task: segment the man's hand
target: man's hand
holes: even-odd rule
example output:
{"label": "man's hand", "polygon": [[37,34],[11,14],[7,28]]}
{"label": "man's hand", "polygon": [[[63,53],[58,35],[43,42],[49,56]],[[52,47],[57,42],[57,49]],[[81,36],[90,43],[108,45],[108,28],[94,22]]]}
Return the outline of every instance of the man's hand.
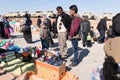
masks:
{"label": "man's hand", "polygon": [[68,39],[71,40],[72,38],[73,37],[69,36]]}

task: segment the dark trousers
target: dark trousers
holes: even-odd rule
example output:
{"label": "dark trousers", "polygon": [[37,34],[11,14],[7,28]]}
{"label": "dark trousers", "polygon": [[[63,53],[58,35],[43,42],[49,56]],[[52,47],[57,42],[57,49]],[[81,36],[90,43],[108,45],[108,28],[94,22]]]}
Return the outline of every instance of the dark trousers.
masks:
{"label": "dark trousers", "polygon": [[27,43],[32,43],[32,37],[31,28],[29,28],[23,31],[23,36]]}
{"label": "dark trousers", "polygon": [[99,30],[100,36],[98,40],[99,43],[103,43],[105,38],[105,30]]}
{"label": "dark trousers", "polygon": [[47,39],[41,39],[42,49],[48,49],[49,47],[49,43]]}
{"label": "dark trousers", "polygon": [[73,62],[78,62],[78,39],[72,39],[71,41],[74,51],[74,55]]}
{"label": "dark trousers", "polygon": [[0,22],[0,36],[1,38],[5,38],[5,35],[4,26],[3,22]]}
{"label": "dark trousers", "polygon": [[84,32],[83,33],[83,40],[82,38],[83,42],[83,45],[85,48],[87,40],[87,36],[88,34]]}
{"label": "dark trousers", "polygon": [[92,45],[91,40],[88,40],[87,43],[87,47],[91,47]]}

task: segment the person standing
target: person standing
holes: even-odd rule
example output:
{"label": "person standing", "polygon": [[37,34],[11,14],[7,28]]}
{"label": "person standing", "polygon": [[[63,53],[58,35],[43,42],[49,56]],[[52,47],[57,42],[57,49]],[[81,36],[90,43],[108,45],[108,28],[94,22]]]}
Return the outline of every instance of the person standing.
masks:
{"label": "person standing", "polygon": [[8,17],[4,17],[3,20],[4,25],[5,37],[6,39],[11,38],[9,29],[10,27],[9,20],[8,22]]}
{"label": "person standing", "polygon": [[21,24],[18,19],[15,24],[15,30],[16,32],[20,32],[20,26]]}
{"label": "person standing", "polygon": [[67,32],[69,32],[70,28],[71,20],[70,16],[64,12],[62,7],[60,6],[59,6],[56,8],[58,16],[57,19],[57,26],[58,38],[60,49],[60,51],[62,58],[66,58],[67,50],[67,46],[66,42],[67,38]]}
{"label": "person standing", "polygon": [[41,28],[41,21],[40,16],[38,16],[37,23],[38,28]]}
{"label": "person standing", "polygon": [[22,23],[23,29],[22,27],[23,33],[24,39],[25,39],[27,43],[32,43],[32,38],[31,27],[30,27],[32,23],[31,19],[30,18],[29,14],[26,13],[24,17],[23,24]]}
{"label": "person standing", "polygon": [[49,29],[48,23],[49,25],[47,17],[44,13],[42,16],[42,20],[40,32],[40,36],[42,47],[42,49],[49,49],[49,45],[50,47],[49,42],[49,37],[50,37],[49,33],[50,32]]}
{"label": "person standing", "polygon": [[82,24],[81,22],[82,30],[82,36],[83,46],[84,48],[87,44],[87,36],[90,31],[90,22],[88,21],[88,17],[86,16],[82,16]]}
{"label": "person standing", "polygon": [[97,28],[100,34],[100,36],[98,40],[98,43],[104,43],[105,36],[105,32],[107,29],[106,19],[104,17],[103,20],[102,18],[98,24]]}
{"label": "person standing", "polygon": [[56,24],[57,24],[56,18],[56,14],[53,14],[51,17],[51,30],[50,28],[52,38],[57,38],[57,28]]}
{"label": "person standing", "polygon": [[73,67],[78,65],[78,39],[79,35],[80,23],[80,18],[77,13],[78,11],[78,9],[76,5],[71,5],[69,9],[70,9],[70,15],[72,16],[72,20],[70,30],[69,37],[69,41],[70,39],[74,50],[74,55],[73,62],[68,66]]}
{"label": "person standing", "polygon": [[4,38],[5,37],[4,26],[3,22],[3,18],[0,14],[0,38]]}

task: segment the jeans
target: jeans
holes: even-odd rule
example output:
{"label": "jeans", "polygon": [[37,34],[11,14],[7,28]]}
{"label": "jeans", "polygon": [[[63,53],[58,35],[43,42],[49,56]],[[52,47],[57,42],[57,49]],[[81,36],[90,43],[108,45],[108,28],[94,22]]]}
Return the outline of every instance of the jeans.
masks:
{"label": "jeans", "polygon": [[73,62],[78,62],[78,39],[72,39],[71,41],[74,51],[74,55]]}
{"label": "jeans", "polygon": [[41,39],[42,49],[48,49],[49,47],[49,43],[47,39]]}
{"label": "jeans", "polygon": [[105,38],[105,30],[99,30],[100,36],[98,42],[103,43]]}
{"label": "jeans", "polygon": [[84,32],[83,33],[83,45],[85,48],[87,40],[87,36],[88,34]]}

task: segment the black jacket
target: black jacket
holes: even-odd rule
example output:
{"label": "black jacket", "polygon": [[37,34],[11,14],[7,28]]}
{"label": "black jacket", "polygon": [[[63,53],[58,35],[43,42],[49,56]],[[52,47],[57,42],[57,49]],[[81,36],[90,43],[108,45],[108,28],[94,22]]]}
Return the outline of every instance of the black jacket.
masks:
{"label": "black jacket", "polygon": [[[69,33],[70,30],[70,27],[72,19],[69,15],[63,12],[61,16],[62,18],[62,20],[61,20]],[[58,17],[59,17],[58,15],[57,19],[58,21]]]}
{"label": "black jacket", "polygon": [[41,21],[41,19],[39,17],[37,20],[37,26],[40,27]]}
{"label": "black jacket", "polygon": [[82,25],[82,32],[88,33],[89,31],[90,33],[90,23],[87,19],[86,21],[83,21],[81,25]]}
{"label": "black jacket", "polygon": [[106,21],[105,19],[101,19],[98,25],[97,29],[100,30],[107,30],[107,26]]}

